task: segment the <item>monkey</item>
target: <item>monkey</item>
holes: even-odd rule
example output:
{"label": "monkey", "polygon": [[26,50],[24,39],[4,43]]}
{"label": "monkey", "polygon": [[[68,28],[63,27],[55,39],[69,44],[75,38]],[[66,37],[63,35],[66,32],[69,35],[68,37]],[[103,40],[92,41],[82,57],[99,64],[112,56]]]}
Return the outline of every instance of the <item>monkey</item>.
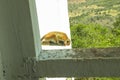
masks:
{"label": "monkey", "polygon": [[67,33],[57,31],[54,31],[50,32],[44,35],[41,39],[42,46],[43,45],[52,45],[65,46],[69,46],[70,44],[70,40],[66,34]]}

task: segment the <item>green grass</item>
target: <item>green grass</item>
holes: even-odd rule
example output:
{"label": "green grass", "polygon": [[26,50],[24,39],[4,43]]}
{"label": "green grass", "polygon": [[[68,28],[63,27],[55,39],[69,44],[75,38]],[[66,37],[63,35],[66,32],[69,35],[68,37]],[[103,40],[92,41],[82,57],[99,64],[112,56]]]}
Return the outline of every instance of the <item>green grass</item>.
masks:
{"label": "green grass", "polygon": [[[106,26],[113,27],[112,25],[115,20],[116,17],[119,13],[120,15],[120,5],[119,7],[120,3],[120,0],[86,0],[86,2],[84,3],[76,3],[78,2],[74,3],[72,3],[71,4],[72,0],[70,0],[71,2],[69,2],[69,0],[68,1],[69,16],[70,18],[70,24],[73,24],[71,25],[76,24],[83,23],[83,24],[87,22],[88,23],[92,23],[90,22],[95,23],[96,23]],[[106,23],[107,20],[107,25]],[[114,6],[116,7],[113,7]],[[115,11],[117,12],[114,12]]]}
{"label": "green grass", "polygon": [[71,24],[71,30],[72,44],[74,48],[102,48],[109,47],[113,47],[117,46],[116,47],[120,46],[120,30],[116,29],[112,29],[104,26],[102,26],[98,24],[77,24],[72,26]]}
{"label": "green grass", "polygon": [[[115,18],[120,16],[117,15],[120,13],[119,7],[120,9],[119,2],[120,4],[120,0],[86,0],[86,2],[82,3],[76,3],[78,2],[72,3],[68,1],[69,15],[71,32],[72,40],[72,44],[74,48],[90,48],[97,47],[101,48],[106,47],[116,47],[120,46],[120,18]],[[116,11],[116,13],[113,12]],[[114,5],[115,7],[112,6]],[[69,0],[71,1],[73,0]]]}
{"label": "green grass", "polygon": [[[73,3],[69,2],[68,4],[69,12],[71,33],[72,45],[73,48],[98,48],[115,47],[119,47],[120,45],[120,15],[117,14],[120,14],[120,0],[86,0],[86,2],[84,3]],[[82,78],[77,78],[74,80],[120,80],[120,78],[118,77],[86,77]],[[91,8],[92,5],[96,5],[98,8]],[[116,13],[113,13],[113,11],[116,11]],[[99,8],[101,7],[103,7],[104,8]],[[73,0],[69,0],[71,1]],[[114,6],[116,7],[113,7]]]}
{"label": "green grass", "polygon": [[118,77],[93,77],[87,78],[83,77],[85,78],[77,78],[74,80],[120,80],[120,78]]}

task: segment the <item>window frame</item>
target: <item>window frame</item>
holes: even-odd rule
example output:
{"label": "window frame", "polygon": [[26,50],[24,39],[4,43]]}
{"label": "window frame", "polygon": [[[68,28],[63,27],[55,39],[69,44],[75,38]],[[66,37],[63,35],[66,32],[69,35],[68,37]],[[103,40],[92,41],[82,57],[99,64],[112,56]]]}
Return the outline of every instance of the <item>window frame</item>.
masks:
{"label": "window frame", "polygon": [[[36,7],[35,1],[33,0],[29,0],[30,13],[32,26],[33,34],[34,46],[36,55],[32,57],[36,57],[35,58],[33,62],[31,62],[31,66],[32,66],[34,70],[32,74],[32,76],[37,77],[92,77],[90,76],[95,77],[97,76],[102,77],[110,77],[112,76],[119,77],[120,73],[119,74],[120,68],[120,47],[104,48],[100,48],[82,49],[77,49],[59,50],[43,50],[41,49],[40,40],[39,30],[38,23]],[[44,54],[47,54],[47,56],[44,56]],[[34,55],[34,53],[32,54]]]}

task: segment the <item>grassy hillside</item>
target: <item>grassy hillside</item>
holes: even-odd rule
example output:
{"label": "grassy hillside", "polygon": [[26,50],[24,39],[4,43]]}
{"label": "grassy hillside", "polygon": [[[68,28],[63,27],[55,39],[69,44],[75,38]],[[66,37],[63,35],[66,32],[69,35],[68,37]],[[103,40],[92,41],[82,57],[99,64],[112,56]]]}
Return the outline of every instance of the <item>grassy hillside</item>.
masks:
{"label": "grassy hillside", "polygon": [[71,30],[72,42],[73,47],[82,48],[100,47],[111,47],[120,46],[120,14],[120,0],[68,0],[69,15],[70,23]]}
{"label": "grassy hillside", "polygon": [[120,14],[120,0],[68,0],[69,12],[70,21],[71,25],[81,23],[97,23],[105,26],[112,27],[113,27],[112,24],[114,21],[115,17],[119,14]]}

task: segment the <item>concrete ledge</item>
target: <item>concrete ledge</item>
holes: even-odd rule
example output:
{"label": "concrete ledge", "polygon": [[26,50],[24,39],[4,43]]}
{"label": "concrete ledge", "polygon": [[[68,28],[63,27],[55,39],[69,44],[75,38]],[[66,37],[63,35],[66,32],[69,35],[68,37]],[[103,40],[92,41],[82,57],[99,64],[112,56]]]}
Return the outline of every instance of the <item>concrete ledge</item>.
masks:
{"label": "concrete ledge", "polygon": [[42,60],[49,60],[53,59],[51,60],[60,59],[96,59],[100,58],[103,59],[120,58],[120,47],[113,47],[111,48],[97,48],[83,49],[78,48],[78,49],[63,50],[45,50],[41,51],[40,56],[39,54],[39,59]]}
{"label": "concrete ledge", "polygon": [[51,60],[41,61],[37,62],[36,67],[35,66],[36,71],[33,75],[37,77],[39,76],[42,77],[47,77],[45,76],[50,77],[112,77],[110,76],[119,77],[120,75],[120,59],[88,59],[80,60],[68,59],[64,60],[66,59],[62,60]]}
{"label": "concrete ledge", "polygon": [[40,77],[112,77],[110,76],[119,77],[120,75],[120,48],[105,48],[95,49],[91,48],[93,49],[81,49],[63,50],[56,50],[46,51],[42,51],[40,57],[39,55],[40,60],[35,62],[34,64],[34,68],[33,76]]}

